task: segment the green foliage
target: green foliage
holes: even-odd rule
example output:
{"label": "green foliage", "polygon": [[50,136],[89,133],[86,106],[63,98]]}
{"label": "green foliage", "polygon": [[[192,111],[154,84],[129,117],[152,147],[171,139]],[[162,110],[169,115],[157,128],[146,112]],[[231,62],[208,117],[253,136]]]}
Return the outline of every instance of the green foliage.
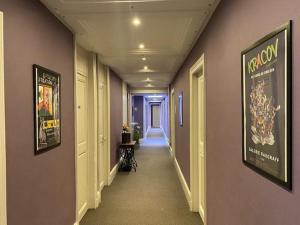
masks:
{"label": "green foliage", "polygon": [[135,140],[137,144],[139,144],[140,134],[140,129],[139,131],[140,127],[137,125],[135,125],[134,128],[133,136],[134,142]]}

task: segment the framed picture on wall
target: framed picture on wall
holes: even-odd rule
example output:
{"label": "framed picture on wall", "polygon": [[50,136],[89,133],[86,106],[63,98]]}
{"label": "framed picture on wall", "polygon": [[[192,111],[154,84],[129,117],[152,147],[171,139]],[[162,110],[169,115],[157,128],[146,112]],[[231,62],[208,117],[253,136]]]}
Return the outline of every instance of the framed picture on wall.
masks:
{"label": "framed picture on wall", "polygon": [[292,58],[291,21],[280,28],[266,36],[241,53],[242,67],[242,110],[243,114],[242,118],[243,146],[243,161],[247,166],[271,180],[287,189],[291,190],[292,186],[291,154],[292,148],[292,66]]}
{"label": "framed picture on wall", "polygon": [[183,92],[181,92],[178,97],[178,108],[179,106],[178,113],[179,125],[182,126],[183,126]]}
{"label": "framed picture on wall", "polygon": [[37,65],[33,65],[34,94],[34,127],[35,133],[34,137],[35,149],[34,148],[35,154],[38,154],[46,151],[52,149],[57,146],[61,144],[61,121],[60,82],[60,74],[57,73]]}

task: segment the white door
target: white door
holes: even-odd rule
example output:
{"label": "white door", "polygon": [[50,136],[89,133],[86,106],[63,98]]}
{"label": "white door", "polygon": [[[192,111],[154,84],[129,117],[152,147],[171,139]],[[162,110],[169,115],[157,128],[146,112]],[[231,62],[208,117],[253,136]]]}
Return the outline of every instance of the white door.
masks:
{"label": "white door", "polygon": [[105,138],[105,123],[104,119],[105,113],[105,106],[104,104],[105,100],[105,96],[104,89],[105,87],[103,83],[98,83],[98,158],[98,174],[99,188],[100,192],[101,190],[104,186],[105,182],[105,172],[106,174],[105,167],[104,150]]}
{"label": "white door", "polygon": [[199,115],[198,126],[199,135],[198,140],[198,151],[199,160],[198,158],[199,166],[199,211],[200,215],[204,221],[205,215],[205,110],[204,93],[205,95],[204,86],[204,76],[201,76],[198,80],[198,103],[199,101],[198,108]]}
{"label": "white door", "polygon": [[160,106],[158,105],[152,105],[152,127],[155,128],[160,128]]}
{"label": "white door", "polygon": [[87,77],[77,74],[76,88],[77,110],[77,212],[78,220],[80,221],[87,211],[88,207],[88,157],[87,134],[88,130],[87,129],[88,125],[87,114]]}
{"label": "white door", "polygon": [[1,11],[0,13],[0,223],[1,225],[5,225],[7,224],[6,213],[6,161],[5,128],[5,108],[4,87],[4,56],[3,51],[4,53],[3,46],[3,15]]}

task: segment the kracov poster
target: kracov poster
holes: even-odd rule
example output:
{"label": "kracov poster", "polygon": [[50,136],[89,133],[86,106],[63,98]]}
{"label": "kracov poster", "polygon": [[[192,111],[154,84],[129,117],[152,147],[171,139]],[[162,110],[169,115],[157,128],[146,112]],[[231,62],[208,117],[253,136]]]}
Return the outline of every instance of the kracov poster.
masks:
{"label": "kracov poster", "polygon": [[279,184],[291,190],[291,96],[291,22],[283,27],[268,35],[246,50],[242,52],[242,65],[243,119],[243,160],[246,165]]}

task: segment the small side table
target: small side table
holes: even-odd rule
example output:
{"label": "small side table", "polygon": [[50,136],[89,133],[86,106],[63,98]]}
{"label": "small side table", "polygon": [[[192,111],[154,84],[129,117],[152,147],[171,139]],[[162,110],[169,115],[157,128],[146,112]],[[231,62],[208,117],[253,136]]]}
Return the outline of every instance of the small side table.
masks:
{"label": "small side table", "polygon": [[[136,141],[132,141],[128,143],[124,143],[120,144],[119,148],[120,154],[120,165],[119,170],[122,171],[129,171],[133,168],[136,172],[137,165],[138,166],[134,156],[134,147],[136,143]],[[131,169],[128,169],[129,168]]]}

